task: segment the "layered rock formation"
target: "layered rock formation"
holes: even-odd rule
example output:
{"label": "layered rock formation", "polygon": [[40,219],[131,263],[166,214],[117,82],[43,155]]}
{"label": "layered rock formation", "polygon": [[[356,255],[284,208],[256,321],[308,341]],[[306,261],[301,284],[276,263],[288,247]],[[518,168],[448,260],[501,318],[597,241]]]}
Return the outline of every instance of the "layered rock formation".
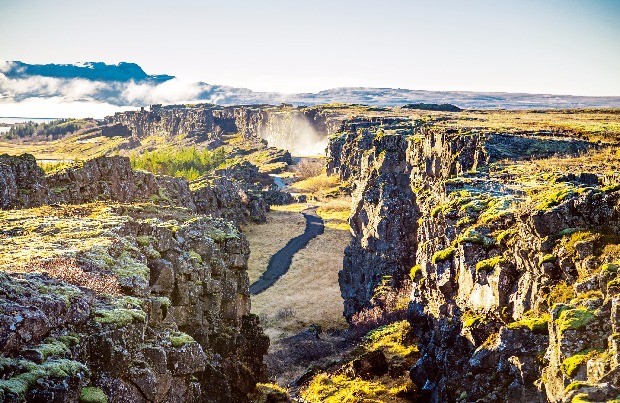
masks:
{"label": "layered rock formation", "polygon": [[37,207],[48,204],[78,204],[100,200],[106,200],[119,202],[144,201],[155,201],[159,203],[183,206],[193,211],[242,223],[248,219],[263,222],[270,204],[285,204],[293,201],[289,193],[279,191],[267,174],[260,173],[257,167],[247,162],[233,165],[227,169],[216,171],[211,175],[200,178],[190,185],[186,179],[154,175],[150,173],[132,170],[129,159],[125,157],[99,157],[46,176],[42,169],[38,167],[33,156],[25,154],[21,156],[0,155],[0,208],[4,209]]}
{"label": "layered rock formation", "polygon": [[448,125],[385,118],[347,121],[328,147],[328,171],[350,182],[355,189],[351,225],[354,239],[347,249],[340,281],[348,321],[357,312],[373,306],[386,285],[395,288],[409,286],[407,278],[413,280],[409,316],[422,356],[410,371],[424,398],[435,401],[570,401],[577,396],[588,401],[610,400],[620,394],[617,340],[617,254],[620,212],[618,187],[603,187],[597,174],[567,174],[550,164],[539,172],[520,160],[541,160],[555,156],[571,156],[598,148],[596,144],[541,132],[507,134],[486,130],[464,131]]}
{"label": "layered rock formation", "polygon": [[206,104],[189,106],[177,105],[165,106],[153,105],[149,111],[144,110],[118,113],[112,116],[107,117],[104,132],[124,136],[130,135],[135,142],[150,136],[165,136],[169,138],[182,137],[194,143],[198,143],[214,148],[222,145],[225,136],[239,133],[247,140],[255,141],[263,139],[271,146],[302,153],[317,142],[325,141],[328,135],[335,132],[342,120],[341,114],[319,108],[295,108],[285,105],[278,107],[261,105],[252,106],[224,107]]}
{"label": "layered rock formation", "polygon": [[34,158],[26,155],[19,157],[0,156],[2,219],[0,255],[0,352],[0,401],[85,401],[136,402],[247,402],[257,382],[266,379],[262,358],[270,344],[255,316],[250,315],[249,283],[246,271],[249,245],[235,223],[250,215],[252,198],[243,191],[240,181],[223,177],[190,189],[187,181],[132,171],[126,157],[100,158],[85,162],[82,166],[47,176],[37,167]]}

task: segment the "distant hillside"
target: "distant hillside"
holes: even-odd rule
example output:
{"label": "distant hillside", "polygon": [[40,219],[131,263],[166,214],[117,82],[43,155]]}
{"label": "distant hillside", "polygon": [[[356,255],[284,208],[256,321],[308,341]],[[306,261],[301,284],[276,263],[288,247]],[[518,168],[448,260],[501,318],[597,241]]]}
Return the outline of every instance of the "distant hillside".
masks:
{"label": "distant hillside", "polygon": [[352,87],[329,89],[315,93],[284,94],[272,92],[256,92],[249,89],[208,84],[204,82],[191,83],[182,81],[170,75],[148,75],[138,64],[122,62],[116,65],[94,62],[73,65],[65,64],[32,65],[21,62],[0,62],[0,116],[39,116],[45,113],[45,106],[29,107],[35,100],[38,104],[53,105],[64,115],[58,117],[76,117],[80,114],[71,108],[73,103],[79,102],[108,108],[99,117],[109,114],[111,109],[159,104],[206,102],[224,105],[271,104],[289,103],[295,105],[312,105],[330,103],[364,104],[374,106],[403,106],[413,104],[419,107],[430,104],[450,104],[457,108],[468,109],[526,109],[620,107],[620,97],[593,97],[541,94],[468,92],[464,91],[432,91],[386,88]]}
{"label": "distant hillside", "polygon": [[157,82],[163,82],[174,78],[174,76],[166,75],[147,75],[140,66],[134,63],[130,63],[122,62],[116,65],[111,65],[100,62],[88,62],[76,64],[42,64],[44,65],[30,64],[17,61],[8,63],[8,68],[2,73],[9,78],[21,78],[31,76],[41,76],[46,77],[71,79],[80,78],[95,81],[101,81],[105,82],[114,81],[127,82],[132,80],[136,82],[148,81]]}

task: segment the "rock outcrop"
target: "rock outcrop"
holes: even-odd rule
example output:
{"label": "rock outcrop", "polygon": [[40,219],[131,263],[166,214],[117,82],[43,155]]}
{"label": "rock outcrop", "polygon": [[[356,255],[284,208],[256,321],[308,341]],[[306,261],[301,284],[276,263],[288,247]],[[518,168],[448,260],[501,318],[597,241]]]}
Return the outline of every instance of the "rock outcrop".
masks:
{"label": "rock outcrop", "polygon": [[266,380],[262,360],[270,342],[261,329],[257,317],[250,314],[249,280],[246,271],[250,246],[235,224],[250,215],[250,203],[238,180],[222,177],[193,191],[185,180],[132,171],[127,157],[100,158],[85,162],[82,166],[45,176],[31,156],[0,157],[2,187],[3,226],[0,230],[0,283],[0,401],[72,401],[107,398],[111,402],[247,402],[257,382]]}
{"label": "rock outcrop", "polygon": [[354,191],[354,206],[350,220],[354,238],[346,253],[340,281],[348,321],[359,311],[376,305],[377,295],[385,291],[385,287],[412,287],[408,316],[418,340],[421,357],[410,372],[423,397],[432,401],[570,401],[576,396],[593,401],[611,400],[618,395],[617,322],[617,254],[620,212],[618,186],[601,187],[599,176],[587,173],[577,175],[558,171],[524,173],[527,161],[559,156],[574,156],[599,146],[579,139],[555,137],[543,132],[506,134],[485,130],[471,131],[397,118],[357,119],[344,123],[339,133],[331,138],[328,150],[328,171],[351,183]]}
{"label": "rock outcrop", "polygon": [[102,200],[119,202],[152,201],[169,205],[180,205],[198,213],[220,217],[240,223],[249,220],[264,222],[270,204],[287,204],[293,201],[291,194],[277,189],[269,175],[260,172],[256,166],[247,162],[236,164],[190,183],[186,179],[154,175],[150,173],[132,170],[129,159],[125,157],[99,157],[49,175],[45,174],[31,155],[17,156],[0,155],[0,209],[35,207],[50,204],[78,204]]}
{"label": "rock outcrop", "polygon": [[325,142],[328,135],[335,132],[343,119],[340,114],[317,107],[295,108],[285,105],[278,107],[262,105],[236,106],[225,107],[207,104],[201,105],[172,105],[168,106],[154,105],[148,110],[120,112],[106,118],[105,131],[125,137],[129,135],[135,142],[148,136],[164,136],[168,138],[183,137],[192,142],[214,148],[222,145],[226,135],[241,134],[247,141],[267,140],[268,145],[297,152],[305,152],[317,142]]}

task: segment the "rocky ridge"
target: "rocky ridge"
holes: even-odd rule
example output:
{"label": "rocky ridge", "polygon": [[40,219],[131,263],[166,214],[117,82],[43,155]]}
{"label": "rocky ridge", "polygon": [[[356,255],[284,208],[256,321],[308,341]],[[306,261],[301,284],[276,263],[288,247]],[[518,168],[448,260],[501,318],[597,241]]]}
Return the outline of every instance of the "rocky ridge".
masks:
{"label": "rocky ridge", "polygon": [[46,176],[31,155],[15,157],[4,155],[0,157],[0,201],[2,222],[0,254],[1,258],[0,333],[0,400],[67,402],[76,400],[122,402],[248,401],[256,383],[266,379],[262,358],[270,344],[255,316],[251,315],[247,272],[248,244],[236,224],[247,219],[262,220],[271,200],[284,198],[275,189],[263,190],[257,168],[246,162],[195,182],[132,170],[127,157],[101,157]]}
{"label": "rocky ridge", "polygon": [[163,135],[169,138],[182,136],[190,142],[203,144],[211,149],[223,145],[227,135],[240,134],[247,140],[257,142],[265,139],[270,146],[288,149],[292,146],[310,144],[310,142],[326,138],[328,134],[336,131],[342,119],[340,114],[319,108],[296,108],[286,105],[278,107],[262,105],[225,107],[207,104],[196,105],[152,105],[149,111],[145,110],[118,113],[105,119],[107,134],[130,136],[133,141],[138,143],[145,137]]}
{"label": "rocky ridge", "polygon": [[354,204],[350,221],[354,239],[346,251],[340,283],[348,321],[360,312],[380,304],[385,288],[412,289],[408,317],[417,338],[421,357],[411,370],[411,377],[424,398],[435,401],[570,401],[577,396],[588,401],[613,400],[620,392],[617,341],[617,252],[620,213],[617,186],[609,186],[607,176],[601,172],[574,174],[555,167],[525,176],[522,168],[530,163],[560,156],[568,157],[598,150],[601,144],[545,132],[506,133],[487,129],[466,130],[449,124],[386,117],[346,121],[330,140],[327,157],[328,171],[350,182],[354,189]]}

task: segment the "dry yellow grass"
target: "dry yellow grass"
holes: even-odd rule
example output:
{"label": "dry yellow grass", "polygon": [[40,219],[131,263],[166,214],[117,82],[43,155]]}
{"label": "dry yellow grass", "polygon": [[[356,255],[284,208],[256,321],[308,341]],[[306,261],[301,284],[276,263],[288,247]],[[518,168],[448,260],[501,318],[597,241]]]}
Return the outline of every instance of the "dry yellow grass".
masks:
{"label": "dry yellow grass", "polygon": [[305,329],[311,324],[319,324],[325,329],[346,327],[346,323],[342,315],[343,305],[338,282],[338,273],[342,266],[344,251],[350,240],[349,232],[345,231],[326,228],[325,233],[311,240],[306,248],[297,253],[288,272],[266,291],[252,298],[252,312],[257,314],[263,319],[266,332],[271,337],[272,342]]}
{"label": "dry yellow grass", "polygon": [[250,279],[250,283],[256,281],[265,270],[272,255],[287,244],[290,239],[302,234],[305,228],[305,218],[301,213],[293,211],[271,211],[268,215],[268,221],[264,224],[252,224],[243,227],[243,231],[250,242],[250,254],[248,264],[248,274]]}
{"label": "dry yellow grass", "polygon": [[318,203],[319,207],[317,210],[317,214],[325,221],[325,226],[328,228],[349,231],[350,227],[348,221],[351,211],[351,197],[343,197],[336,199],[329,199]]}
{"label": "dry yellow grass", "polygon": [[336,192],[341,184],[338,177],[334,175],[330,176],[324,173],[320,175],[296,182],[291,185],[291,188],[297,191],[304,193],[315,194],[315,195],[327,193]]}
{"label": "dry yellow grass", "polygon": [[[295,254],[291,267],[288,272],[266,291],[256,296],[252,296],[252,312],[260,316],[267,334],[272,338],[272,343],[283,337],[289,336],[307,328],[312,323],[319,324],[325,329],[347,327],[342,314],[343,305],[338,282],[338,272],[342,267],[344,248],[349,244],[350,234],[348,230],[338,229],[327,221],[325,233],[311,240],[307,247]],[[248,270],[251,282],[255,281],[265,269],[271,256],[280,249],[292,238],[304,232],[305,220],[299,212],[308,207],[305,203],[285,206],[276,206],[269,214],[268,224],[248,225],[243,229],[250,243],[251,252]],[[338,211],[348,204],[349,200],[337,200],[318,204],[328,212]]]}

